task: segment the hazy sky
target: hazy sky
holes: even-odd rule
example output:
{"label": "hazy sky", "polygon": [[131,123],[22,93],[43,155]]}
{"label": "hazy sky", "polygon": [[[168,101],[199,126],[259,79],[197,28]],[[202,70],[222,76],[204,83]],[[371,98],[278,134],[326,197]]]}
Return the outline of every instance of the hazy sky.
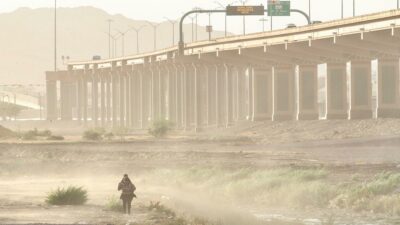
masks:
{"label": "hazy sky", "polygon": [[[72,7],[89,5],[100,8],[112,14],[122,14],[127,17],[134,19],[144,19],[154,21],[160,21],[165,20],[164,16],[174,19],[178,17],[184,12],[196,6],[203,8],[214,8],[218,7],[214,0],[57,0],[59,7]],[[311,0],[312,7],[311,15],[313,20],[320,20],[324,21],[339,18],[341,14],[340,5],[342,0]],[[396,8],[397,0],[356,0],[356,14],[362,14],[392,9]],[[0,0],[0,13],[12,11],[20,7],[29,7],[33,8],[46,7],[52,7],[55,0]],[[295,23],[300,26],[306,21],[300,16],[294,14],[290,17],[283,17],[274,19],[274,27],[279,27],[284,26],[288,23]],[[247,28],[248,32],[261,30],[263,24],[259,21],[260,17],[247,18]],[[241,18],[228,18],[228,31],[240,33],[242,28],[241,23]],[[308,0],[291,0],[292,8],[296,8],[308,12]],[[224,29],[223,16],[212,16],[213,24],[218,29]],[[345,17],[351,16],[353,0],[343,0],[345,7]],[[249,4],[267,4],[267,0],[248,0]],[[207,16],[202,16],[199,20],[199,24],[206,24],[208,20]],[[224,5],[232,2],[232,0],[218,0]],[[269,22],[266,28],[269,29]]]}

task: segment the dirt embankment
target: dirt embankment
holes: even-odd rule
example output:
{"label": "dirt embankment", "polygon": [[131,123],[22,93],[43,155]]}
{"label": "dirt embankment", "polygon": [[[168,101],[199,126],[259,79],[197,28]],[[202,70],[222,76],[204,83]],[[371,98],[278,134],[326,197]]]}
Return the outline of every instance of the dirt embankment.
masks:
{"label": "dirt embankment", "polygon": [[14,132],[11,130],[0,125],[0,139],[11,138],[16,136]]}

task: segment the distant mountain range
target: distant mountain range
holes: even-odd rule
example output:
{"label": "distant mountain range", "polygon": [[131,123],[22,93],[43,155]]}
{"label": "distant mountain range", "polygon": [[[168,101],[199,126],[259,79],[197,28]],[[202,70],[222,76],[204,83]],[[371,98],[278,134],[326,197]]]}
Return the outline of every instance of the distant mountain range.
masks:
{"label": "distant mountain range", "polygon": [[[54,66],[54,38],[53,9],[47,8],[34,9],[26,8],[21,8],[13,12],[0,14],[0,84],[43,84],[45,80],[44,74],[45,70],[52,70]],[[121,15],[111,15],[100,9],[92,7],[80,7],[76,8],[58,8],[58,15],[58,68],[63,68],[62,56],[68,56],[72,60],[91,59],[95,54],[107,59],[109,54],[108,47],[108,19],[113,20],[111,34],[117,34],[119,29],[122,33],[131,27],[145,26],[140,33],[140,52],[147,52],[153,50],[153,29],[145,20],[133,20]],[[157,48],[161,49],[172,46],[172,25],[168,22],[163,22],[157,28]],[[136,53],[136,34],[133,30],[125,34],[125,55],[130,55]],[[197,40],[203,40],[208,38],[205,27],[197,26]],[[192,41],[192,24],[184,24],[185,40]],[[117,57],[122,55],[122,37],[117,40]],[[221,37],[225,33],[221,31],[214,31],[212,37]],[[178,24],[175,24],[175,45],[178,40]]]}

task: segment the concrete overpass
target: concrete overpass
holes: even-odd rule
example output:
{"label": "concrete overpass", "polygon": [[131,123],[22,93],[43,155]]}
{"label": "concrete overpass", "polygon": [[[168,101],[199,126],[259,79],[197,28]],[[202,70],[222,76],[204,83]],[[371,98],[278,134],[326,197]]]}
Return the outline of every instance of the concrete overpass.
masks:
{"label": "concrete overpass", "polygon": [[[400,10],[384,12],[300,27],[274,31],[186,44],[184,54],[178,54],[177,46],[150,53],[97,61],[69,62],[67,71],[47,72],[47,119],[52,120],[77,120],[93,126],[102,126],[144,128],[149,126],[150,121],[162,118],[171,119],[179,128],[199,130],[204,127],[215,126],[230,126],[241,120],[319,120],[317,66],[323,64],[327,67],[325,83],[326,91],[325,115],[320,115],[328,119],[357,119],[379,117],[400,117],[399,61],[400,53]],[[377,105],[372,105],[371,63],[374,59],[378,61],[377,86]]]}

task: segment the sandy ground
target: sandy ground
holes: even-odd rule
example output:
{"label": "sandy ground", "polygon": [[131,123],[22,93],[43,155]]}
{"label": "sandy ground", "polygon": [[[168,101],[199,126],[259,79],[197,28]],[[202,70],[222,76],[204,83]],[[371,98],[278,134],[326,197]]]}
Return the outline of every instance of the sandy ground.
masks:
{"label": "sandy ground", "polygon": [[[334,172],[333,181],[345,179],[349,173],[357,173],[366,176],[383,171],[400,171],[400,120],[362,120],[358,121],[311,121],[243,124],[227,129],[207,129],[202,133],[196,135],[192,133],[184,134],[175,132],[171,137],[161,140],[155,140],[140,132],[123,142],[78,142],[81,130],[69,124],[65,130],[58,127],[55,131],[66,136],[68,140],[64,143],[33,142],[27,143],[15,140],[3,140],[0,144],[0,223],[77,223],[160,224],[146,208],[150,201],[161,201],[175,210],[201,217],[208,217],[223,221],[230,225],[267,223],[271,220],[292,221],[287,224],[321,224],[321,220],[326,212],[311,210],[304,212],[268,208],[258,205],[239,205],[230,199],[201,196],[202,190],[186,190],[184,185],[175,182],[162,187],[153,181],[154,175],[150,176],[148,172],[169,169],[185,170],[195,167],[219,167],[231,169],[241,168],[312,167],[322,167]],[[130,174],[138,188],[138,199],[134,201],[134,213],[130,216],[125,216],[118,213],[107,211],[105,205],[110,197],[117,196],[116,186],[124,172]],[[62,206],[64,207],[49,206],[44,203],[45,195],[60,186],[75,185],[87,187],[89,194],[89,201],[87,205],[78,207]],[[330,213],[340,214],[344,224],[394,224],[385,219],[396,220],[392,218],[372,217],[362,214],[352,214],[348,212],[335,211]],[[21,127],[27,124],[15,124],[7,127]],[[356,218],[357,223],[348,223]],[[40,128],[37,123],[31,126]]]}

